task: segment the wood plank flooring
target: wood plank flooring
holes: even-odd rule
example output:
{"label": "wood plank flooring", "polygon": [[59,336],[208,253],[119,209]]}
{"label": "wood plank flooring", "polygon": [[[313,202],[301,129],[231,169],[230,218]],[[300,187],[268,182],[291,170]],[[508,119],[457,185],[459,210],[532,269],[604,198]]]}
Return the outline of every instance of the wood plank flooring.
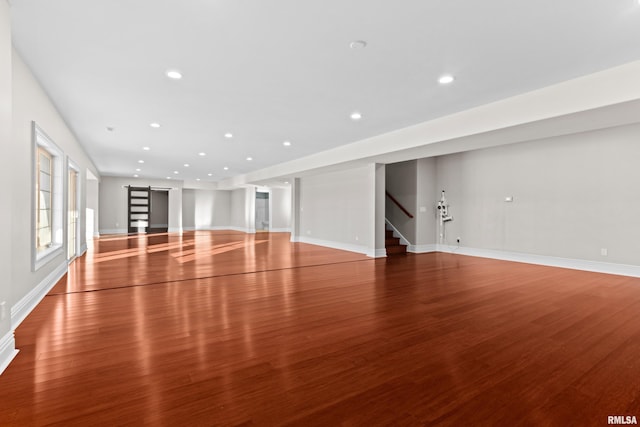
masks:
{"label": "wood plank flooring", "polygon": [[527,425],[536,426],[603,426],[609,415],[640,416],[640,279],[438,253],[373,259],[356,254],[288,241],[288,234],[272,233],[247,234],[222,231],[131,237],[102,237],[86,255],[73,262],[69,272],[15,332],[19,355],[0,378],[0,426],[141,426],[287,425],[310,426],[425,426]]}

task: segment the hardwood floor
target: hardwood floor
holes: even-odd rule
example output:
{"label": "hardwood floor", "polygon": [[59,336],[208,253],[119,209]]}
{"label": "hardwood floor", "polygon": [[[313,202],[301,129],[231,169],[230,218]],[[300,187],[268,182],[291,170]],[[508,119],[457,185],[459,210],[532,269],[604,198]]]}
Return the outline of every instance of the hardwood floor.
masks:
{"label": "hardwood floor", "polygon": [[609,415],[640,416],[640,279],[438,253],[373,259],[356,254],[298,243],[289,243],[287,234],[216,232],[195,232],[138,237],[102,237],[88,254],[72,263],[69,273],[15,331],[19,355],[0,378],[0,426],[57,425],[61,426],[142,425],[289,425],[312,426],[433,425],[456,426],[488,425],[605,426]]}

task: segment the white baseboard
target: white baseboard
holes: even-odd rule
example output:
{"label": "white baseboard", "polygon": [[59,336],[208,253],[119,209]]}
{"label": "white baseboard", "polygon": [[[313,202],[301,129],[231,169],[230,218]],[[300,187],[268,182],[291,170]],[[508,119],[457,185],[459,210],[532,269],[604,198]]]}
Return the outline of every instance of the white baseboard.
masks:
{"label": "white baseboard", "polygon": [[88,248],[87,243],[86,242],[82,243],[79,256],[81,256],[85,254]]}
{"label": "white baseboard", "polygon": [[364,254],[370,256],[369,253],[370,251],[368,247],[363,245],[356,245],[339,242],[318,239],[302,236],[298,236],[298,242],[310,244],[327,247],[335,249],[342,250]]}
{"label": "white baseboard", "polygon": [[386,257],[387,255],[386,248],[381,248],[383,249],[376,249],[372,251],[368,251],[367,254],[367,256],[374,258],[379,258]]}
{"label": "white baseboard", "polygon": [[13,330],[8,332],[5,336],[0,339],[0,373],[1,375],[18,353],[18,351],[15,347],[15,341],[14,334]]}
{"label": "white baseboard", "polygon": [[290,242],[294,243],[296,242],[300,242],[300,237],[298,236],[296,236],[292,234],[291,233]]}
{"label": "white baseboard", "polygon": [[50,273],[34,288],[11,308],[11,326],[14,331],[20,324],[62,277],[67,273],[68,267],[67,261],[66,260]]}
{"label": "white baseboard", "polygon": [[272,228],[268,231],[271,232],[283,232],[281,233],[287,232],[291,232],[291,229],[289,228]]}
{"label": "white baseboard", "polygon": [[181,234],[183,232],[183,228],[181,227],[169,227],[168,229],[168,233],[176,233]]}
{"label": "white baseboard", "polygon": [[425,244],[423,245],[408,245],[407,248],[407,252],[414,253],[429,253],[438,251],[438,245],[436,244]]}
{"label": "white baseboard", "polygon": [[251,228],[247,228],[232,226],[224,227],[224,229],[228,230],[237,231],[249,234],[255,234],[256,232],[255,228],[249,229]]}
{"label": "white baseboard", "polygon": [[128,230],[126,229],[101,229],[99,232],[100,235],[109,234],[128,234]]}
{"label": "white baseboard", "polygon": [[99,238],[100,236],[100,232],[94,232],[93,235],[94,238]]}
{"label": "white baseboard", "polygon": [[640,266],[600,262],[576,259],[571,259],[540,255],[485,249],[481,249],[461,247],[457,248],[449,245],[437,245],[437,251],[443,252],[487,258],[541,265],[610,274],[620,275],[634,277],[640,277]]}

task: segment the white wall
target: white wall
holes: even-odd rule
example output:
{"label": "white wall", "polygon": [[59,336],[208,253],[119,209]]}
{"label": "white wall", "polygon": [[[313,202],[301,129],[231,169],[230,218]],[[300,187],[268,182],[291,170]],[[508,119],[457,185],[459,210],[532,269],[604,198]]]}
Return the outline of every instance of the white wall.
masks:
{"label": "white wall", "polygon": [[251,233],[255,233],[255,187],[247,187],[231,191],[230,198],[230,216],[229,220],[230,224],[230,229]]}
{"label": "white wall", "polygon": [[375,164],[349,170],[304,177],[300,177],[300,232],[299,241],[317,244],[369,254],[373,256],[375,243],[374,239],[375,195]]}
{"label": "white wall", "polygon": [[148,186],[162,188],[170,188],[169,193],[169,232],[182,232],[182,181],[174,180],[159,180],[104,176],[100,183],[99,220],[100,234],[120,234],[127,233],[127,186],[131,185],[144,187]]}
{"label": "white wall", "polygon": [[[86,209],[91,211],[91,215],[93,215],[93,228],[89,229],[90,225],[87,220],[87,228],[86,233],[87,239],[91,239],[95,237],[99,237],[99,180],[88,178],[86,181]],[[89,212],[87,212],[87,216],[89,216]]]}
{"label": "white wall", "polygon": [[436,226],[437,222],[436,209],[436,201],[440,198],[440,193],[437,187],[437,171],[436,158],[417,159],[417,183],[416,192],[417,196],[416,200],[417,204],[416,221],[416,238],[415,245],[410,246],[408,250],[416,252],[423,252],[435,250],[434,246],[437,242],[437,237]]}
{"label": "white wall", "polygon": [[[454,221],[446,225],[449,245],[459,236],[463,247],[487,249],[583,260],[635,265],[640,265],[640,193],[637,186],[640,181],[640,124],[620,127],[444,156],[437,159],[438,189],[445,189]],[[507,195],[515,198],[511,204],[504,201]],[[601,248],[607,248],[608,256],[601,255]]]}
{"label": "white wall", "polygon": [[[11,262],[12,245],[11,240],[8,236],[12,227],[12,185],[3,185],[0,189],[0,200],[4,200],[0,205],[0,224],[3,224],[4,231],[0,243],[0,372],[1,374],[14,356],[16,352],[10,313],[12,298],[11,288],[13,284]],[[12,171],[13,158],[5,153],[11,153],[12,105],[12,62],[10,20],[9,7],[5,0],[0,0],[0,152],[4,153],[0,158],[0,182],[9,183],[13,182]]]}
{"label": "white wall", "polygon": [[183,228],[186,230],[208,230],[229,228],[230,224],[231,196],[231,191],[221,190],[185,189],[183,191]]}
{"label": "white wall", "polygon": [[[36,122],[64,153],[65,159],[63,163],[66,167],[66,156],[79,167],[80,197],[79,215],[80,229],[79,237],[84,248],[86,233],[86,183],[87,169],[97,176],[97,170],[56,109],[16,51],[12,52],[13,89],[12,116],[12,145],[9,152],[11,180],[14,191],[10,198],[13,211],[11,232],[12,294],[11,298],[13,327],[15,327],[45,293],[67,271],[66,248],[36,271],[32,271],[32,262],[31,253],[33,240],[31,212],[33,208],[32,193],[33,183],[32,170],[33,154],[32,131],[32,121]],[[65,187],[62,191],[66,198],[67,191],[65,179]]]}
{"label": "white wall", "polygon": [[291,187],[273,187],[270,191],[270,199],[271,207],[270,214],[271,216],[270,221],[271,231],[278,232],[286,232],[291,231]]}

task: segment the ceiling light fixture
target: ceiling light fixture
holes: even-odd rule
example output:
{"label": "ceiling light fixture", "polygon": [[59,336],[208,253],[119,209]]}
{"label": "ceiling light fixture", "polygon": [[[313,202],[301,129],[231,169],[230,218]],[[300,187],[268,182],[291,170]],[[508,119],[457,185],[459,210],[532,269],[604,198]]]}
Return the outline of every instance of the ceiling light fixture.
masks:
{"label": "ceiling light fixture", "polygon": [[182,78],[182,73],[176,70],[168,70],[166,73],[167,77],[172,78],[170,79],[178,80]]}
{"label": "ceiling light fixture", "polygon": [[136,168],[135,170],[136,172],[140,172],[142,170],[140,168]]}
{"label": "ceiling light fixture", "polygon": [[351,113],[350,118],[355,121],[360,120],[362,118],[362,114],[361,113],[356,111],[356,112]]}
{"label": "ceiling light fixture", "polygon": [[184,167],[189,167],[190,166],[187,162],[186,164],[185,162]]}
{"label": "ceiling light fixture", "polygon": [[362,49],[366,47],[367,46],[367,42],[362,40],[355,40],[350,43],[349,46],[352,49]]}
{"label": "ceiling light fixture", "polygon": [[200,178],[196,178],[196,181],[200,181]]}
{"label": "ceiling light fixture", "polygon": [[287,146],[291,146],[291,142],[289,141],[285,141],[284,140],[283,145],[289,147]]}
{"label": "ceiling light fixture", "polygon": [[169,176],[168,176],[165,178],[169,180],[172,178]]}
{"label": "ceiling light fixture", "polygon": [[224,137],[229,139],[232,138],[233,138],[233,134],[228,132],[224,134]]}
{"label": "ceiling light fixture", "polygon": [[107,126],[109,127],[106,127],[106,130],[110,132],[112,132],[116,129],[115,128],[111,126]]}
{"label": "ceiling light fixture", "polygon": [[140,164],[143,164],[144,162],[144,160],[138,160],[139,165]]}
{"label": "ceiling light fixture", "polygon": [[206,153],[202,152],[198,153],[199,156],[206,156]]}
{"label": "ceiling light fixture", "polygon": [[208,173],[208,175],[210,178],[213,174],[212,173]]}
{"label": "ceiling light fixture", "polygon": [[177,171],[172,172],[175,174],[176,174],[180,173]]}
{"label": "ceiling light fixture", "polygon": [[150,149],[150,147],[146,146],[142,148],[144,149],[142,150],[149,151]]}
{"label": "ceiling light fixture", "polygon": [[140,176],[138,174],[134,174],[133,176],[134,178],[138,178]]}
{"label": "ceiling light fixture", "polygon": [[452,83],[455,79],[454,78],[452,75],[442,75],[438,80],[439,83],[444,85]]}
{"label": "ceiling light fixture", "polygon": [[225,170],[225,171],[229,169],[226,165],[223,169]]}
{"label": "ceiling light fixture", "polygon": [[246,159],[247,161],[251,161],[254,159],[251,157],[247,157]]}
{"label": "ceiling light fixture", "polygon": [[155,128],[159,128],[162,126],[158,123],[154,122],[152,123],[150,123],[150,127]]}

